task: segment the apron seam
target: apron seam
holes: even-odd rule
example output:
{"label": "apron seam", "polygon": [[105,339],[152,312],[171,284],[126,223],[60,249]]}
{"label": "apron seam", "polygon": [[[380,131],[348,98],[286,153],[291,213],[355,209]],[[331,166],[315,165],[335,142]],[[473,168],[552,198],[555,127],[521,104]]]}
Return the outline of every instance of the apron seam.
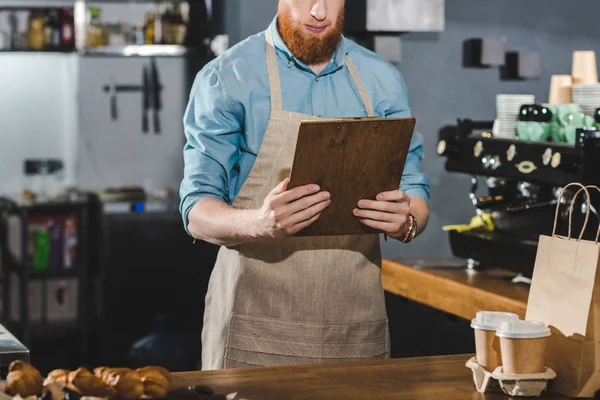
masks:
{"label": "apron seam", "polygon": [[[313,341],[301,341],[283,340],[267,338],[256,336],[245,335],[233,333],[228,336],[233,337],[241,337],[255,339],[260,339],[268,341],[277,342],[287,343],[306,344],[312,344],[344,346],[349,346],[359,344],[378,344],[387,339],[386,335],[382,338],[375,341],[346,342],[340,343],[333,342]],[[230,348],[234,349],[235,347],[231,346]],[[236,349],[239,350],[244,350],[242,349]]]}
{"label": "apron seam", "polygon": [[270,321],[280,321],[289,322],[295,324],[299,324],[318,327],[323,326],[334,326],[361,325],[374,325],[379,324],[383,321],[387,322],[388,318],[385,317],[377,320],[361,321],[349,322],[329,323],[309,322],[305,321],[301,321],[287,320],[279,318],[264,316],[259,316],[242,314],[233,312],[232,315],[243,318],[260,319]]}
{"label": "apron seam", "polygon": [[[274,352],[272,351],[268,352],[264,352],[252,350],[242,349],[232,347],[231,349],[245,352],[249,353],[258,354],[273,355],[287,357],[292,357],[297,358],[297,357],[313,359],[353,359],[357,358],[364,359],[370,359],[374,357],[378,357],[387,354],[387,350],[383,352],[372,355],[366,356],[358,356],[354,355],[351,357],[324,357],[321,355],[317,356],[297,355],[284,354],[280,352]],[[244,361],[236,360],[230,357],[227,358],[233,361],[245,363]]]}
{"label": "apron seam", "polygon": [[258,367],[262,367],[265,366],[261,364],[251,363],[245,361],[241,361],[234,358],[227,357],[226,361],[231,361],[237,363],[253,366]]}

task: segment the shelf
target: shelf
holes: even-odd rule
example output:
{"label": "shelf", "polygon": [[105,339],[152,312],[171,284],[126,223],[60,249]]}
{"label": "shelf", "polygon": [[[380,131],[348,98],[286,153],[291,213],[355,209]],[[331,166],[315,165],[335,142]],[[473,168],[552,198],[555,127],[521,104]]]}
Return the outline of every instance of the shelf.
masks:
{"label": "shelf", "polygon": [[184,56],[190,52],[189,48],[179,45],[110,45],[97,48],[86,49],[83,54],[87,56],[106,56],[129,57],[179,57]]}
{"label": "shelf", "polygon": [[0,54],[30,54],[34,53],[43,54],[71,54],[75,53],[75,50],[34,50],[26,49],[12,50],[8,50],[2,49],[1,51],[0,49]]}
{"label": "shelf", "polygon": [[0,9],[5,8],[23,9],[32,8],[45,8],[62,7],[66,6],[69,7],[73,7],[74,4],[74,0],[0,0]]}
{"label": "shelf", "polygon": [[129,214],[133,213],[138,214],[144,214],[164,212],[178,211],[178,203],[174,201],[150,200],[141,200],[139,201],[124,201],[104,202],[102,206],[104,215],[121,214]]}
{"label": "shelf", "polygon": [[[20,8],[37,7],[44,8],[48,7],[65,6],[73,7],[76,0],[0,0],[0,8]],[[151,3],[155,0],[85,0],[89,4],[125,4],[130,3],[134,4],[147,3]]]}
{"label": "shelf", "polygon": [[47,202],[42,202],[20,203],[19,206],[25,210],[30,213],[72,213],[85,208],[89,205],[84,201],[49,201]]}
{"label": "shelf", "polygon": [[78,267],[73,267],[72,269],[63,271],[61,270],[57,271],[53,270],[45,271],[28,271],[27,275],[28,279],[32,280],[45,279],[60,279],[77,278],[80,276]]}
{"label": "shelf", "polygon": [[44,50],[22,49],[14,50],[0,49],[0,54],[80,54],[84,56],[113,57],[181,57],[189,54],[192,50],[180,45],[116,45],[114,46],[107,46],[96,48],[89,48],[80,53],[74,49],[68,50]]}

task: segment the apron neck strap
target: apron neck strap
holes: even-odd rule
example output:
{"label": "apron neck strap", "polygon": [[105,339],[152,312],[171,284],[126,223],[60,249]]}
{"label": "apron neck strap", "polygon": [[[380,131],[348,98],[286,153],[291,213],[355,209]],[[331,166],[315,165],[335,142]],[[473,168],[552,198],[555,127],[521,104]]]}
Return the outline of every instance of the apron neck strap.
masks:
{"label": "apron neck strap", "polygon": [[367,113],[369,117],[374,117],[375,115],[373,107],[362,81],[359,76],[357,71],[354,65],[349,56],[346,56],[346,63],[350,74],[354,82],[357,87],[362,101],[366,109]]}
{"label": "apron neck strap", "polygon": [[[282,110],[282,95],[280,78],[277,57],[272,34],[273,24],[270,24],[266,32],[266,59],[268,76],[269,80],[271,100],[271,110]],[[358,89],[362,101],[369,117],[374,117],[375,115],[373,107],[362,81],[359,76],[354,65],[349,56],[347,56],[346,61],[347,67],[353,81]]]}
{"label": "apron neck strap", "polygon": [[274,45],[272,32],[273,24],[270,24],[266,32],[266,59],[268,76],[269,80],[271,100],[271,110],[282,110],[282,96],[280,78],[275,46]]}

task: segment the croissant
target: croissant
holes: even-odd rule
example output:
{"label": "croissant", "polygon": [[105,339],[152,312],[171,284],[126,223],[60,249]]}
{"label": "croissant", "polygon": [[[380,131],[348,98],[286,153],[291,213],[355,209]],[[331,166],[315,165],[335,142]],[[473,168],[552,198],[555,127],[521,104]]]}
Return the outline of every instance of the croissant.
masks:
{"label": "croissant", "polygon": [[95,375],[105,383],[115,389],[118,397],[125,399],[138,399],[144,395],[144,385],[140,375],[134,370],[126,368],[115,368],[99,367],[93,370]]}
{"label": "croissant", "polygon": [[143,377],[146,376],[155,376],[155,374],[159,374],[165,378],[169,385],[173,384],[172,383],[172,377],[170,372],[166,368],[158,366],[148,366],[139,368],[135,371]]}
{"label": "croissant", "polygon": [[116,391],[109,385],[93,374],[85,368],[81,367],[76,370],[69,373],[68,376],[68,385],[84,396],[104,397],[116,395]]}
{"label": "croissant", "polygon": [[144,387],[144,392],[146,396],[157,398],[162,398],[167,396],[171,389],[172,379],[170,372],[163,367],[153,366],[149,366],[147,367],[140,368],[135,371],[141,376]]}
{"label": "croissant", "polygon": [[39,371],[29,364],[23,361],[17,360],[11,363],[9,367],[9,372],[7,376],[6,387],[6,393],[12,396],[19,395],[24,398],[30,396],[36,396],[41,393],[43,381]]}
{"label": "croissant", "polygon": [[45,387],[53,383],[56,383],[65,387],[68,383],[68,379],[70,371],[65,369],[55,369],[49,373],[43,383],[44,388]]}

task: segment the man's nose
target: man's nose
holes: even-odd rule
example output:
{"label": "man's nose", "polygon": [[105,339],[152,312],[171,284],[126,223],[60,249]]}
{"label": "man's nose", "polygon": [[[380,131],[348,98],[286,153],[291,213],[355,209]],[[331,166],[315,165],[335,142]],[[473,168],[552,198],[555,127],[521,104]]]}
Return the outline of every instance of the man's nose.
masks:
{"label": "man's nose", "polygon": [[312,9],[311,10],[311,16],[312,16],[319,21],[322,21],[326,19],[327,15],[327,1],[325,0],[316,0],[313,5]]}

